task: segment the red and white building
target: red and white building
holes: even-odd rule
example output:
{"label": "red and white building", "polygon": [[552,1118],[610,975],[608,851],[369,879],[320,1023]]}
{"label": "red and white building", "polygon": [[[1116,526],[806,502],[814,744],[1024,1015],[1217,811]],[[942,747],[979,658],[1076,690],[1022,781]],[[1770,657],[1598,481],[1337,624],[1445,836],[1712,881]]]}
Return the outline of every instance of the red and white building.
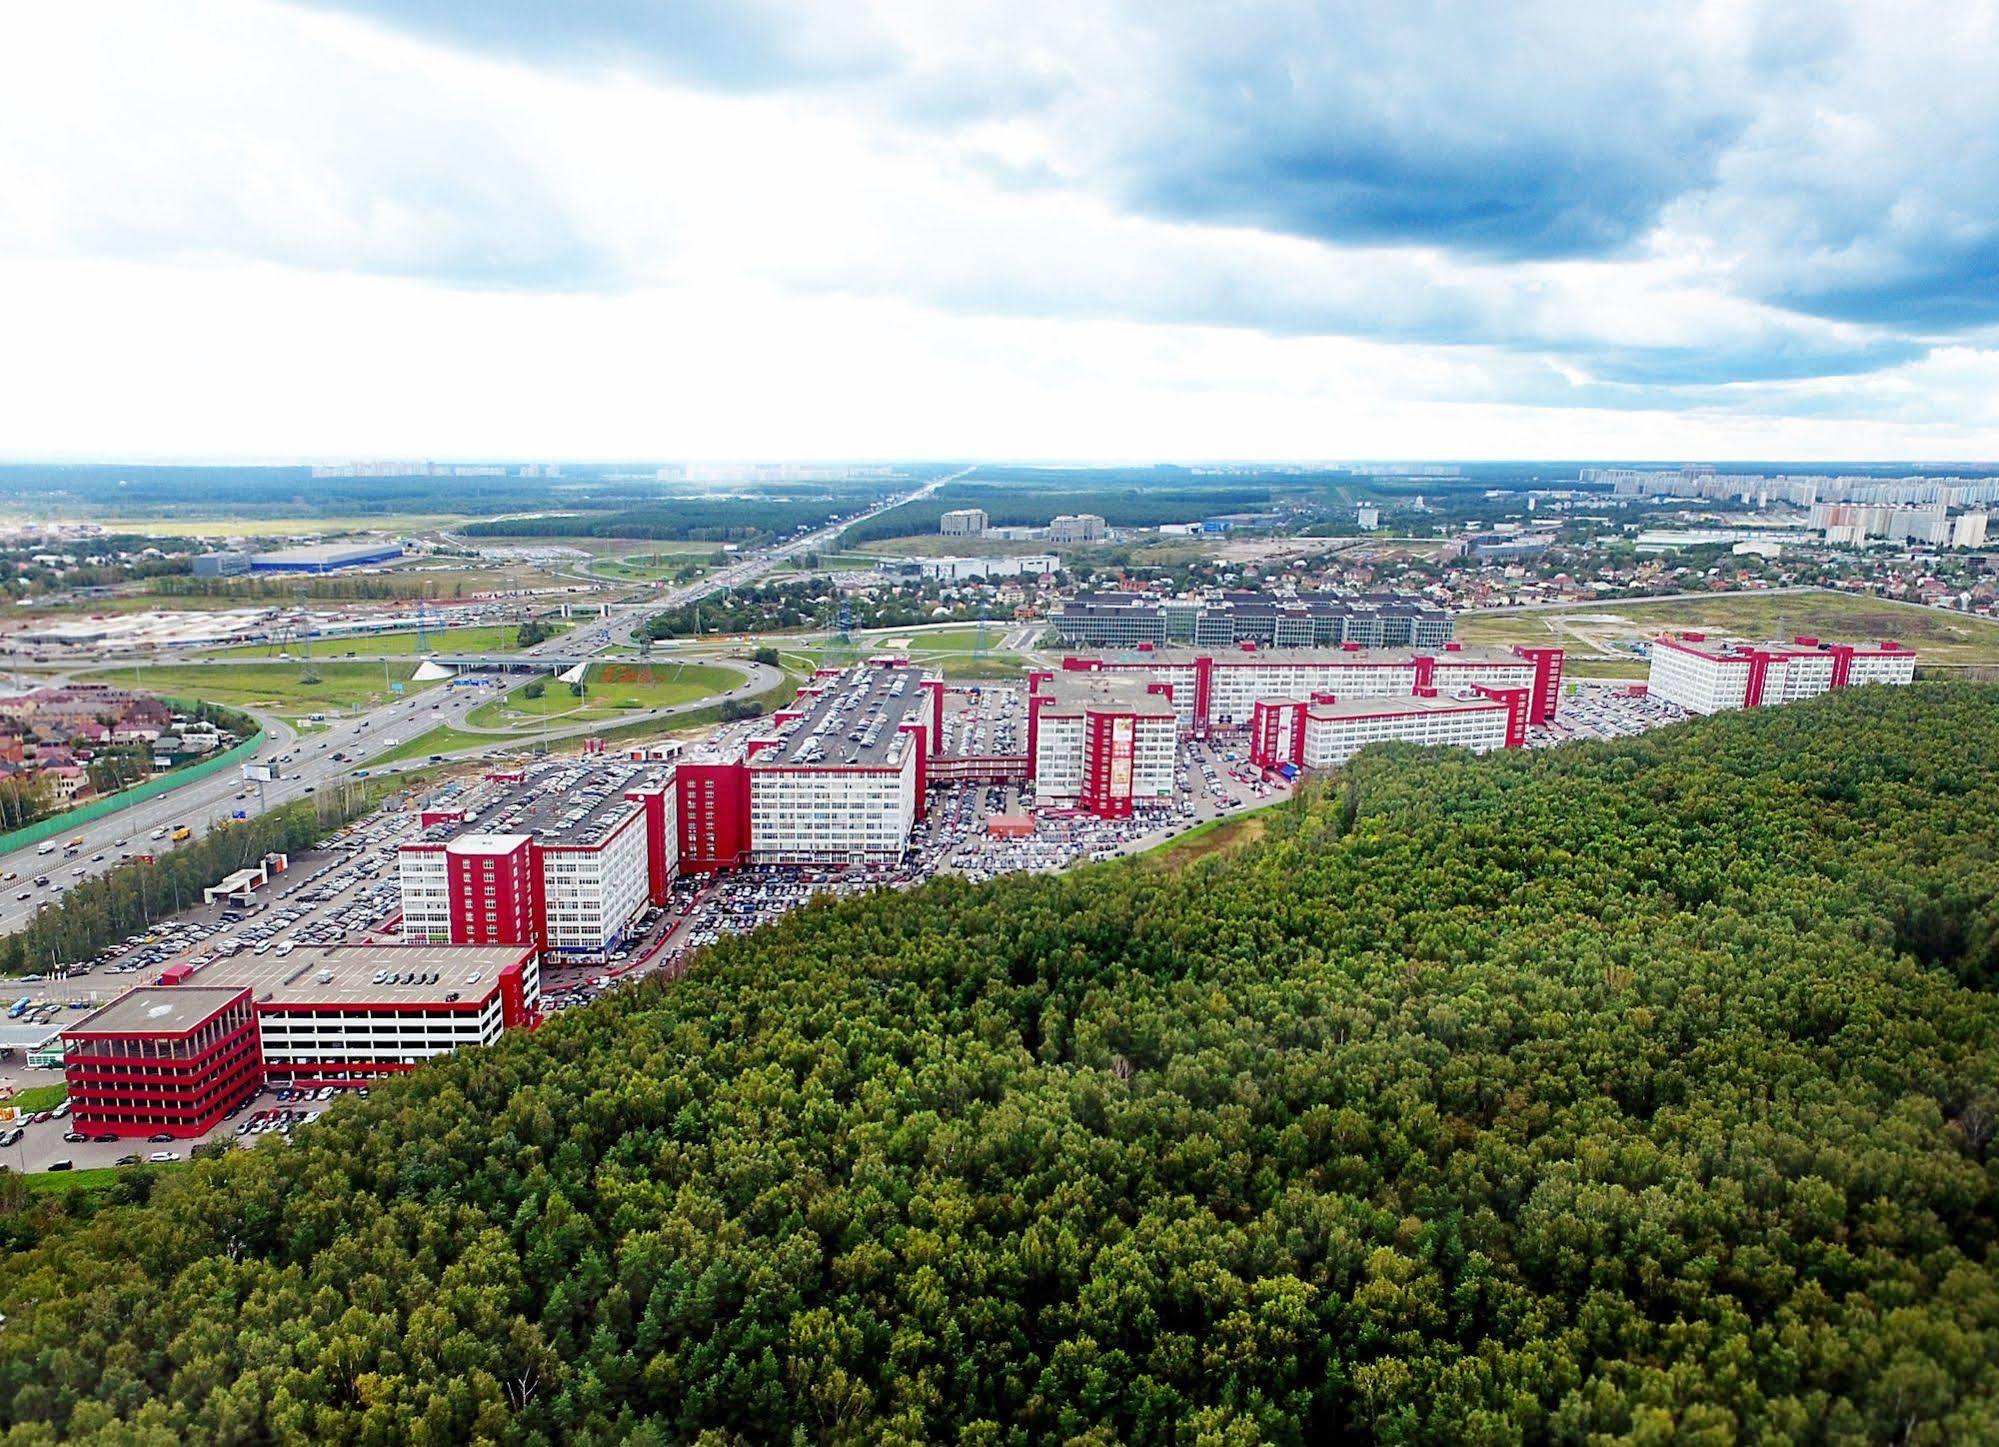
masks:
{"label": "red and white building", "polygon": [[1890,640],[1871,645],[1838,643],[1801,635],[1788,642],[1750,642],[1697,632],[1662,635],[1651,644],[1648,693],[1697,714],[1786,703],[1847,687],[1869,684],[1907,685],[1913,681],[1916,651]]}
{"label": "red and white building", "polygon": [[1063,671],[1124,673],[1166,686],[1183,731],[1198,735],[1251,725],[1258,700],[1270,698],[1308,699],[1326,694],[1344,701],[1359,698],[1410,698],[1433,692],[1438,696],[1456,696],[1476,688],[1528,690],[1528,722],[1541,725],[1555,718],[1563,668],[1563,650],[1551,647],[1487,648],[1448,643],[1434,648],[1366,648],[1350,643],[1335,649],[1260,650],[1246,645],[1230,652],[1141,648],[1116,657],[1066,657]]}
{"label": "red and white building", "polygon": [[773,714],[767,730],[723,751],[708,750],[688,757],[676,767],[680,868],[689,874],[756,865],[841,865],[900,860],[928,789],[932,747],[942,728],[943,680],[925,677],[898,660],[879,660],[847,670],[821,670],[791,704]]}
{"label": "red and white building", "polygon": [[533,946],[304,946],[285,957],[236,955],[205,963],[179,962],[63,1032],[65,1075],[77,1129],[140,1136],[163,1132],[186,1138],[204,1134],[265,1084],[356,1086],[459,1048],[495,1043],[506,1030],[529,1024],[540,996],[537,951]]}
{"label": "red and white building", "polygon": [[1138,806],[1170,803],[1174,795],[1175,755],[1179,730],[1177,713],[1165,686],[1135,676],[1074,671],[1060,674],[1035,673],[1029,682],[1027,733],[1031,780],[1038,805],[1077,809],[1104,818],[1128,818]]}
{"label": "red and white building", "polygon": [[1476,753],[1524,746],[1529,712],[1528,689],[1473,689],[1460,696],[1336,699],[1324,694],[1315,700],[1265,699],[1255,704],[1250,731],[1250,761],[1264,768],[1322,769],[1343,763],[1370,744],[1389,742],[1461,747]]}
{"label": "red and white building", "polygon": [[142,988],[129,992],[62,1032],[65,1077],[75,1130],[143,1137],[162,1132],[181,1138],[201,1137],[258,1090],[263,1082],[257,1017],[249,987],[236,984],[211,987]]}
{"label": "red and white building", "polygon": [[421,814],[425,837],[402,846],[399,855],[404,941],[462,945],[525,944],[577,958],[602,958],[621,944],[630,925],[648,905],[664,903],[678,864],[677,795],[670,775],[603,760],[486,776],[483,785],[460,796],[436,799]]}

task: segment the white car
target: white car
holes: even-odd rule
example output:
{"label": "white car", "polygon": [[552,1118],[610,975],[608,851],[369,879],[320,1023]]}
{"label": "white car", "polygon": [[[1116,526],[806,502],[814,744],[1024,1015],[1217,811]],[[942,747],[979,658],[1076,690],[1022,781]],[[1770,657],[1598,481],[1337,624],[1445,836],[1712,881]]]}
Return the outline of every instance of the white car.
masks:
{"label": "white car", "polygon": [[167,1163],[180,1161],[181,1157],[179,1152],[171,1150],[157,1150],[149,1154],[148,1161],[155,1163]]}

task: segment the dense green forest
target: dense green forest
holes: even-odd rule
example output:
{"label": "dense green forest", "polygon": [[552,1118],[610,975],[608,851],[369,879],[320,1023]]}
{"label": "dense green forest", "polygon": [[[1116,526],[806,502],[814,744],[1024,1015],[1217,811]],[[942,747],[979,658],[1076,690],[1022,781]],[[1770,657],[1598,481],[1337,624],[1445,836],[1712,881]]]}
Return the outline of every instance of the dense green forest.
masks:
{"label": "dense green forest", "polygon": [[781,498],[688,498],[665,500],[620,510],[573,515],[553,514],[496,519],[468,524],[459,529],[463,535],[477,537],[520,537],[559,536],[716,542],[743,541],[821,526],[837,517],[863,510],[870,499],[844,496],[798,500]]}
{"label": "dense green forest", "polygon": [[156,1441],[770,1440],[1600,1442],[1999,1441],[1999,1152],[1999,687],[1957,684],[1854,691],[1608,744],[1491,758],[1374,750],[1272,815],[1261,843],[1179,868],[1144,860],[974,887],[953,881],[810,909],[709,951],[680,983],[648,985],[342,1104],[296,1140],[195,1164],[136,1203],[37,1224],[0,1279],[0,1413],[20,1443],[65,1434]]}

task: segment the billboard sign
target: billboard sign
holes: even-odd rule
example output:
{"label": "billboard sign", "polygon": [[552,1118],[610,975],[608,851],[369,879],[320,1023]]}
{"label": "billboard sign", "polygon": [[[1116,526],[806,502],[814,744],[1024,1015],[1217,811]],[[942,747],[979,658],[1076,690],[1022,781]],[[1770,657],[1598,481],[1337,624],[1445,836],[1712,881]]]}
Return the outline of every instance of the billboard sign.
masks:
{"label": "billboard sign", "polygon": [[1128,716],[1113,719],[1111,737],[1111,761],[1109,774],[1110,796],[1115,799],[1129,798],[1132,790],[1135,720]]}

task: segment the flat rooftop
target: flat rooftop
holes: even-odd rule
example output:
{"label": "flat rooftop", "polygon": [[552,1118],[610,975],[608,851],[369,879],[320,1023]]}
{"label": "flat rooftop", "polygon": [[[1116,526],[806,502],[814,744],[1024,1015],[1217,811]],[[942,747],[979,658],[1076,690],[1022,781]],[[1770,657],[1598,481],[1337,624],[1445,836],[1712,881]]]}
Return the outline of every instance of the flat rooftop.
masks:
{"label": "flat rooftop", "polygon": [[1313,664],[1341,664],[1351,666],[1405,666],[1420,656],[1435,659],[1439,664],[1524,663],[1510,648],[1481,645],[1446,646],[1441,644],[1422,647],[1297,648],[1285,647],[1244,650],[1228,644],[1199,647],[1164,647],[1146,651],[1123,649],[1106,652],[1077,652],[1070,657],[1097,657],[1116,667],[1190,665],[1199,657],[1209,657],[1219,665],[1282,667]]}
{"label": "flat rooftop", "polygon": [[465,810],[461,821],[433,824],[419,836],[421,842],[467,841],[473,836],[514,836],[531,834],[543,845],[588,847],[602,842],[627,818],[643,807],[624,798],[626,791],[659,784],[671,767],[660,763],[635,764],[622,756],[608,756],[529,766],[519,782],[482,781],[462,788],[444,787],[425,800],[424,810]]}
{"label": "flat rooftop", "polygon": [[1900,654],[1914,657],[1916,649],[1892,640],[1853,641],[1818,637],[1783,639],[1747,640],[1734,635],[1708,632],[1693,638],[1683,633],[1667,633],[1658,640],[1711,657],[1723,659],[1742,657],[1751,652],[1785,655],[1806,655],[1845,647],[1867,655]]}
{"label": "flat rooftop", "polygon": [[1052,679],[1041,682],[1038,692],[1051,697],[1055,701],[1044,707],[1044,718],[1049,710],[1059,713],[1079,712],[1090,707],[1111,707],[1141,715],[1167,717],[1177,717],[1175,705],[1165,694],[1149,691],[1150,680],[1128,671],[1106,672],[1075,670],[1057,670]]}
{"label": "flat rooftop", "polygon": [[1504,703],[1474,693],[1466,692],[1454,695],[1398,697],[1366,697],[1343,699],[1327,704],[1308,704],[1308,712],[1311,717],[1326,720],[1387,715],[1454,711],[1469,708],[1505,708]]}
{"label": "flat rooftop", "polygon": [[751,761],[751,767],[884,765],[900,760],[909,743],[898,727],[903,722],[922,722],[927,716],[929,699],[919,672],[912,668],[863,665],[819,682],[820,692],[786,707],[803,712],[774,733],[779,746],[759,752]]}
{"label": "flat rooftop", "polygon": [[[530,946],[343,944],[323,946],[302,946],[281,957],[274,951],[259,956],[246,951],[199,968],[183,985],[156,988],[157,994],[228,994],[248,986],[256,1003],[349,1005],[442,1003],[444,995],[457,992],[470,1001],[489,994],[501,970],[531,954]],[[375,974],[389,970],[394,977],[376,985]]]}
{"label": "flat rooftop", "polygon": [[194,1028],[240,995],[244,986],[240,983],[223,986],[205,983],[201,985],[143,986],[132,990],[98,1010],[64,1026],[64,1030],[98,1034],[181,1034]]}
{"label": "flat rooftop", "polygon": [[373,558],[401,553],[400,542],[388,541],[309,544],[253,553],[254,561],[266,563],[321,564]]}

